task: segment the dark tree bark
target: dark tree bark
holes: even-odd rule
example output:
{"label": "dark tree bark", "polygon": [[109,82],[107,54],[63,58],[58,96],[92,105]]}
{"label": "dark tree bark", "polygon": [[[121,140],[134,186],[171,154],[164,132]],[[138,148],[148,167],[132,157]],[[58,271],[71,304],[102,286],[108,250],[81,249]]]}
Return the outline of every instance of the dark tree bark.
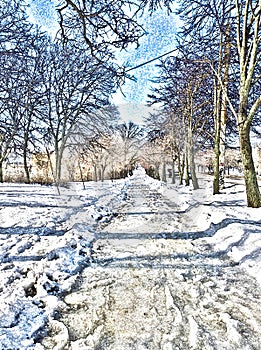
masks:
{"label": "dark tree bark", "polygon": [[252,148],[250,140],[250,127],[255,114],[261,106],[261,98],[260,93],[254,96],[254,100],[251,94],[255,85],[258,81],[254,75],[260,65],[260,61],[258,59],[260,55],[261,47],[260,37],[261,33],[261,2],[247,0],[243,5],[236,1],[237,21],[237,47],[239,59],[240,73],[239,96],[239,103],[237,115],[237,119],[240,141],[240,145],[243,165],[247,199],[247,206],[256,208],[261,207],[261,196],[259,188],[254,164],[252,154]]}

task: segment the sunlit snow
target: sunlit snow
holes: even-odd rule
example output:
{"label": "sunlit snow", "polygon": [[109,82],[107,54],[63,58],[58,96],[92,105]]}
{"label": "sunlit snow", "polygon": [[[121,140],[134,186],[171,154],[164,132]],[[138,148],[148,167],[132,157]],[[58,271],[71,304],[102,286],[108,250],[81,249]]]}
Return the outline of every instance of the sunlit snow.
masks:
{"label": "sunlit snow", "polygon": [[228,180],[223,194],[212,196],[212,177],[203,174],[200,179],[200,190],[194,191],[189,187],[161,183],[148,177],[140,166],[132,176],[122,180],[86,183],[84,190],[81,183],[72,183],[62,187],[60,197],[53,186],[14,184],[0,184],[0,253],[1,265],[0,350],[87,349],[125,350],[162,349],[259,349],[261,336],[260,285],[261,241],[261,209],[246,208],[243,182]]}

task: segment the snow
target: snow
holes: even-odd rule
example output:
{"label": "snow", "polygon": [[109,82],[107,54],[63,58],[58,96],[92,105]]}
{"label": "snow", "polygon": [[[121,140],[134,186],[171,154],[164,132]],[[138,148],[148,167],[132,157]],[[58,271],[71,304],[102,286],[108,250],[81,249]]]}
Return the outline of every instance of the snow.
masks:
{"label": "snow", "polygon": [[0,184],[0,273],[1,277],[0,296],[0,350],[89,349],[123,350],[162,349],[260,349],[261,327],[260,293],[261,239],[261,209],[253,209],[246,206],[243,181],[228,180],[222,194],[212,196],[212,176],[205,175],[200,177],[200,189],[194,192],[191,187],[166,184],[148,177],[140,166],[132,176],[125,179],[98,183],[73,183],[61,187],[61,195],[51,186],[16,184]]}

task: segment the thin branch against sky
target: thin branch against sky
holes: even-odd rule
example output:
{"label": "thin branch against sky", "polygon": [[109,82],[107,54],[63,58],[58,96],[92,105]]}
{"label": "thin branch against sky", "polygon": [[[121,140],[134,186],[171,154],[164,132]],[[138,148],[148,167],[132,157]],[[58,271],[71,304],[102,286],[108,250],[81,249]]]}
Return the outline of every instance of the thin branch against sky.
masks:
{"label": "thin branch against sky", "polygon": [[[131,72],[135,78],[135,81],[127,79],[122,89],[124,95],[119,91],[114,95],[113,100],[117,105],[122,104],[138,105],[139,104],[146,105],[147,95],[150,91],[151,85],[151,81],[158,73],[158,69],[156,66],[156,60],[166,55],[166,53],[172,53],[175,48],[175,35],[180,23],[178,17],[171,13],[167,13],[167,11],[162,9],[157,11],[153,14],[145,13],[142,22],[147,33],[140,41],[140,45],[137,49],[134,45],[127,50],[116,52],[116,59],[119,64],[126,67],[126,72]],[[56,10],[57,0],[26,0],[30,6],[30,11],[28,12],[30,16],[30,20],[37,24],[54,37],[59,27],[58,23]],[[144,115],[144,108],[142,108],[142,115]],[[136,114],[137,116],[137,109],[135,106]],[[127,119],[131,118],[128,115]]]}

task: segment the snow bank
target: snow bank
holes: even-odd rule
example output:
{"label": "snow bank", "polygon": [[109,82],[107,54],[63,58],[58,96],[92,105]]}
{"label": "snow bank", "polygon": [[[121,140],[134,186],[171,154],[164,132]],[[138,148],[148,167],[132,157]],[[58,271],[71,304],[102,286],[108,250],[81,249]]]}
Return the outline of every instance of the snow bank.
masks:
{"label": "snow bank", "polygon": [[[39,350],[44,348],[40,345],[41,337],[46,336],[46,323],[48,322],[53,339],[53,349],[61,349],[68,336],[67,331],[57,319],[61,308],[61,295],[72,290],[77,283],[77,279],[83,269],[92,263],[92,245],[95,238],[98,223],[106,224],[116,216],[128,197],[128,190],[135,181],[145,184],[154,195],[147,201],[154,200],[153,209],[164,214],[175,216],[175,228],[162,221],[162,228],[166,227],[169,232],[156,243],[162,246],[167,244],[167,238],[171,238],[190,241],[183,247],[189,247],[196,239],[200,247],[216,252],[216,257],[225,256],[243,268],[261,284],[260,272],[261,260],[261,209],[246,208],[244,188],[243,184],[231,184],[231,188],[226,189],[222,195],[213,196],[211,178],[205,177],[200,180],[201,190],[193,191],[191,187],[166,184],[148,177],[140,167],[134,171],[133,176],[123,180],[107,181],[101,183],[87,182],[84,190],[81,183],[71,184],[69,188],[61,188],[61,196],[57,194],[55,188],[50,186],[4,184],[0,186],[0,198],[2,205],[0,209],[0,273],[1,281],[0,296],[1,300],[0,311],[0,349]],[[191,347],[194,348],[197,332],[192,315],[188,321],[191,327],[190,340]],[[148,228],[148,212],[141,216],[134,217],[133,229],[139,220],[144,226],[144,233]],[[164,196],[165,204],[156,200],[158,196]],[[143,252],[142,247],[138,248]]]}
{"label": "snow bank", "polygon": [[[1,299],[0,312],[0,350],[6,350],[41,349],[40,344],[36,347],[37,340],[46,335],[46,321],[54,332],[62,333],[54,316],[59,310],[60,305],[59,296],[63,293],[69,291],[77,281],[77,277],[84,267],[90,265],[91,245],[95,235],[95,227],[98,222],[106,222],[112,219],[114,206],[119,205],[126,197],[126,181],[120,180],[112,183],[108,181],[102,184],[88,183],[84,190],[81,184],[73,184],[68,188],[61,188],[61,197],[57,194],[55,188],[49,186],[5,184],[0,185],[0,198],[2,205],[0,212],[0,257],[1,265],[0,269],[1,283],[0,295]],[[61,340],[57,334],[57,350]]]}
{"label": "snow bank", "polygon": [[188,226],[194,230],[197,236],[202,236],[202,241],[213,249],[219,254],[227,255],[234,263],[239,265],[244,269],[261,284],[261,208],[248,208],[246,205],[246,196],[243,181],[232,182],[234,181],[227,182],[226,187],[221,194],[213,196],[212,191],[212,182],[205,178],[201,178],[201,189],[190,193],[190,200],[187,195],[187,199],[188,209],[184,216],[185,223],[181,225],[183,232]]}

